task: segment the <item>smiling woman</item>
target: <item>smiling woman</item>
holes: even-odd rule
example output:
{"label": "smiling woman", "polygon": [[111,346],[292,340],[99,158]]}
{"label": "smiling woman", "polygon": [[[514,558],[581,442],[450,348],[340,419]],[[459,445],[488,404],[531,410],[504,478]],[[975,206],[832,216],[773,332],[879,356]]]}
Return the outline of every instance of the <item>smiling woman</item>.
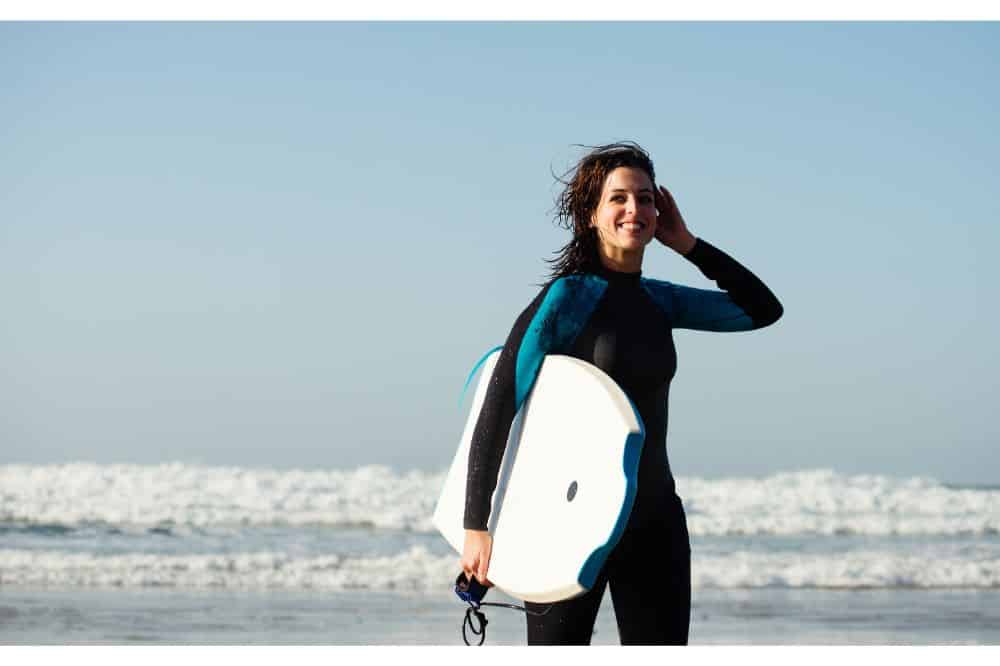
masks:
{"label": "smiling woman", "polygon": [[[682,254],[686,254],[694,247],[695,239],[688,230],[669,192],[663,187],[656,188],[654,166],[648,154],[636,144],[625,142],[595,148],[574,167],[557,202],[557,217],[561,225],[573,232],[573,236],[552,262],[555,267],[552,278],[556,278],[597,269],[602,265],[627,272],[640,272],[644,249],[654,237]],[[659,218],[662,210],[667,216],[660,225]]]}
{"label": "smiling woman", "polygon": [[[672,328],[714,331],[743,331],[764,327],[780,319],[783,306],[761,281],[733,258],[690,233],[668,189],[656,186],[652,159],[637,143],[618,143],[595,148],[574,167],[557,202],[558,218],[574,235],[555,258],[553,278],[517,319],[498,358],[471,440],[466,488],[465,535],[462,570],[486,584],[493,540],[488,528],[493,493],[512,421],[519,407],[517,387],[531,387],[537,375],[518,360],[563,353],[595,365],[612,378],[631,400],[644,425],[645,440],[639,461],[636,496],[626,528],[590,589],[579,596],[547,606],[527,602],[528,644],[589,644],[605,586],[609,584],[622,644],[687,644],[691,600],[690,548],[685,515],[668,462],[666,447],[668,389],[677,365]],[[653,240],[685,256],[723,290],[701,290],[643,277],[640,272],[644,253]],[[561,328],[561,336],[550,334],[549,327]]]}
{"label": "smiling woman", "polygon": [[598,207],[593,217],[592,227],[596,228],[602,256],[614,269],[632,272],[640,269],[645,246],[651,241],[656,230],[657,212],[655,204],[653,185],[649,176],[639,168],[622,166],[615,169],[609,174],[605,182]]}

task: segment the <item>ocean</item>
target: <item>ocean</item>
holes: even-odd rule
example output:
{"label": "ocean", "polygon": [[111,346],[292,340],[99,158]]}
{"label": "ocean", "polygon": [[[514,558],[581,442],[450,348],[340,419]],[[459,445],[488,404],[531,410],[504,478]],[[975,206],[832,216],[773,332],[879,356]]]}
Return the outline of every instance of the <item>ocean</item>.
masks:
{"label": "ocean", "polygon": [[[60,465],[0,465],[0,644],[162,643],[191,644],[460,645],[464,607],[451,591],[459,560],[429,522],[445,474],[371,466],[345,470],[288,470],[189,465],[105,465],[79,463]],[[927,478],[840,474],[827,470],[803,470],[756,478],[677,478],[692,540],[692,644],[1000,644],[1000,487],[960,487]],[[489,609],[488,644],[524,644],[524,616],[509,609]],[[610,595],[605,594],[593,643],[618,644]],[[493,590],[486,600],[515,602]]]}

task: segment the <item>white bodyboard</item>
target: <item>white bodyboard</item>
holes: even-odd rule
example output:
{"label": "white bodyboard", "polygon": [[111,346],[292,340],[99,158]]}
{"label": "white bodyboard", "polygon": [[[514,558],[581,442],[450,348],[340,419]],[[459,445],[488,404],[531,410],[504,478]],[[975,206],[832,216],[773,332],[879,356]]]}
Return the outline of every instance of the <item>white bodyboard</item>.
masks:
{"label": "white bodyboard", "polygon": [[[587,591],[625,528],[635,495],[637,466],[644,436],[642,422],[630,400],[611,378],[595,366],[570,356],[546,355],[532,390],[512,423],[493,498],[488,530],[493,535],[493,550],[488,572],[489,581],[511,596],[533,602],[552,602],[570,598]],[[485,360],[463,435],[433,515],[433,523],[453,548],[462,553],[465,532],[463,524],[470,442],[499,353],[495,352]]]}

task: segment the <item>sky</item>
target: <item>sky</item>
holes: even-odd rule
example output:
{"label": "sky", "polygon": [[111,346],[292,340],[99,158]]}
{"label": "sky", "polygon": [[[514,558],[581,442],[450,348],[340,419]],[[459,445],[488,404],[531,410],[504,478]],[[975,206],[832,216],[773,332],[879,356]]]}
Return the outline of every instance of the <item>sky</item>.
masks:
{"label": "sky", "polygon": [[[843,473],[930,477],[952,483],[997,484],[998,289],[1000,134],[1000,25],[992,23],[423,23],[0,23],[0,415],[0,463],[160,463],[349,469],[368,464],[435,471],[447,468],[465,422],[460,390],[475,360],[503,339],[546,275],[548,259],[569,237],[551,221],[557,182],[587,146],[630,138],[648,149],[692,232],[740,260],[768,284],[785,306],[784,319],[760,331],[725,334],[677,330],[678,371],[672,385],[668,450],[675,475],[717,478],[823,468]],[[703,288],[715,288],[691,263],[663,246],[649,247],[643,275]]]}

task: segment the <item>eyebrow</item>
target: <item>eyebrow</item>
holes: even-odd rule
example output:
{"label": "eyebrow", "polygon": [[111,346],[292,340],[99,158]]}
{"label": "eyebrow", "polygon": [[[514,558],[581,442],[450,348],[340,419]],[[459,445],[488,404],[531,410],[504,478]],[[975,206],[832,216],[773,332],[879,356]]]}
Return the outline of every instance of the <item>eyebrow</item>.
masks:
{"label": "eyebrow", "polygon": [[[612,192],[626,192],[629,190],[622,188],[616,188],[612,190],[610,191]],[[638,191],[641,192],[648,192],[652,193],[652,189],[648,188],[642,188]]]}

